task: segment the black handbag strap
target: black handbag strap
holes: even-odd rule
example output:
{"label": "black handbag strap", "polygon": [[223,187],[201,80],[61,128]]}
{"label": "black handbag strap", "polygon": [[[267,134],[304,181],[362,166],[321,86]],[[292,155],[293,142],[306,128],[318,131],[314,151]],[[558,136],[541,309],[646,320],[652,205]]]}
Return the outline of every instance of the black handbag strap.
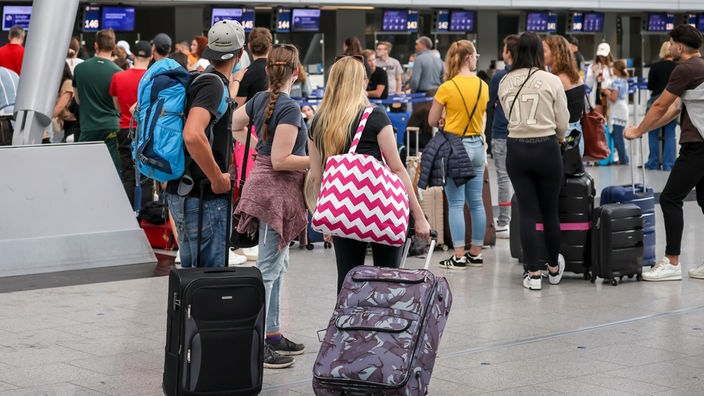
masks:
{"label": "black handbag strap", "polygon": [[474,115],[476,111],[479,100],[481,96],[483,85],[481,79],[479,82],[479,88],[477,98],[472,111],[470,115],[468,110],[466,101],[457,83],[452,78],[451,80],[456,87],[462,98],[463,103],[468,117],[468,122],[465,128],[461,137],[460,138],[464,138],[467,132],[468,127],[471,122]]}
{"label": "black handbag strap", "polygon": [[508,114],[507,120],[510,122],[512,111],[517,100],[518,100],[518,96],[522,89],[535,72],[536,72],[540,69],[535,68],[537,69],[534,71],[529,70],[528,76],[526,78],[515,95],[510,107],[509,116]]}
{"label": "black handbag strap", "polygon": [[246,134],[247,132],[245,147],[243,163],[242,165],[240,181],[238,186],[240,191],[244,184],[246,177],[246,172],[249,154],[251,143],[251,133],[253,125],[253,117],[251,117],[247,127]]}

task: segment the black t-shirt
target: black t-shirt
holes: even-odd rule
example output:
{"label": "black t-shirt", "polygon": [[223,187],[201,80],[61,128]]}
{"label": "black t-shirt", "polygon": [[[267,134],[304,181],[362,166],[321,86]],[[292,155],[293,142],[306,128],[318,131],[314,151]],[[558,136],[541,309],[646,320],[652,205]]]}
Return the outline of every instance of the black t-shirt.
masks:
{"label": "black t-shirt", "polygon": [[[375,107],[367,120],[366,126],[362,133],[356,152],[360,154],[370,155],[376,158],[377,160],[382,161],[381,149],[378,144],[377,136],[384,127],[391,125],[391,121],[385,111],[382,107]],[[342,152],[346,153],[349,149],[355,134],[363,113],[363,110],[357,117],[355,122],[349,133],[348,141]],[[312,132],[315,128],[317,117],[312,122],[309,134],[309,138],[313,139]],[[320,149],[322,145],[316,142],[316,146]]]}
{"label": "black t-shirt", "polygon": [[375,90],[377,87],[377,85],[384,85],[384,89],[379,99],[384,99],[388,97],[388,75],[381,67],[377,67],[370,77],[368,83],[367,90]]}
{"label": "black t-shirt", "polygon": [[677,64],[671,60],[661,60],[651,65],[648,76],[648,89],[651,90],[653,95],[658,95],[662,93],[667,85],[671,74]]}
{"label": "black t-shirt", "polygon": [[[259,140],[257,146],[257,153],[266,156],[271,156],[271,150],[273,141],[277,126],[281,124],[292,125],[298,127],[298,134],[292,152],[293,155],[306,156],[307,132],[307,125],[301,113],[299,105],[285,93],[280,93],[269,121],[267,129],[267,142]],[[264,124],[264,113],[266,109],[270,95],[270,92],[259,92],[252,99],[245,104],[245,109],[248,117],[253,118],[253,123],[257,136],[261,137],[261,130]]]}
{"label": "black t-shirt", "polygon": [[[224,82],[221,84],[213,78],[207,77],[200,78],[189,87],[186,97],[186,110],[196,106],[205,109],[211,113],[211,122],[215,119],[222,99],[223,91],[223,84],[226,90],[229,82],[226,77],[210,66],[203,73],[212,73],[220,78]],[[223,173],[227,172],[229,160],[232,154],[232,143],[230,129],[232,109],[228,109],[224,115],[213,126],[213,141],[211,145],[214,159]],[[187,160],[190,164],[189,170],[194,182],[193,188],[188,196],[199,197],[200,191],[200,182],[208,179],[194,160]],[[224,198],[227,194],[214,194],[208,185],[203,193],[204,199]],[[180,180],[169,181],[167,191],[173,194],[177,194]],[[186,159],[190,158],[186,148]]]}
{"label": "black t-shirt", "polygon": [[246,97],[246,101],[249,101],[257,93],[267,90],[268,86],[268,78],[266,72],[267,58],[261,58],[253,61],[247,69],[240,83],[237,95],[239,97]]}

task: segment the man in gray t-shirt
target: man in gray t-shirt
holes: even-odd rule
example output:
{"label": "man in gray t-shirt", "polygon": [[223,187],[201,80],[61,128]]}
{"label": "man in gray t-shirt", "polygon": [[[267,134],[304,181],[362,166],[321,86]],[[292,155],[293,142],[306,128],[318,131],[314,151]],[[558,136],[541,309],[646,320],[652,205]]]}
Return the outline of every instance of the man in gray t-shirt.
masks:
{"label": "man in gray t-shirt", "polygon": [[386,71],[388,78],[388,94],[391,95],[402,93],[402,81],[403,68],[398,60],[389,56],[393,45],[387,41],[380,41],[376,47],[376,66]]}

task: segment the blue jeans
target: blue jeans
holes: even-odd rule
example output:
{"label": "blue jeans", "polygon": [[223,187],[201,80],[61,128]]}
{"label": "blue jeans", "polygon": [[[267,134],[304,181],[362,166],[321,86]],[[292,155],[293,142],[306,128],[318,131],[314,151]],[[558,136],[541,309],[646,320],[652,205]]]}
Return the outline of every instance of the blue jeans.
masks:
{"label": "blue jeans", "polygon": [[276,333],[281,330],[280,323],[280,291],[284,276],[287,271],[289,262],[289,245],[279,251],[278,246],[280,239],[280,235],[264,222],[260,221],[259,228],[259,249],[256,267],[261,271],[264,283],[266,295],[266,325],[265,329],[266,333]]}
{"label": "blue jeans", "polygon": [[625,126],[620,125],[613,125],[611,131],[614,142],[614,146],[618,154],[619,159],[619,163],[624,164],[628,164],[629,160],[627,150],[625,146],[624,133]]}
{"label": "blue jeans", "polygon": [[[229,234],[227,229],[228,199],[203,200],[202,233],[201,238],[200,261],[199,267],[223,267],[225,263],[227,247],[226,243]],[[198,229],[198,223],[200,200],[197,198],[166,193],[167,203],[178,232],[178,239],[181,267],[186,268],[196,266],[196,260]]]}
{"label": "blue jeans", "polygon": [[[661,128],[654,130],[648,132],[648,142],[649,152],[648,159],[645,165],[646,169],[660,169],[660,165],[662,162],[662,170],[671,170],[674,165],[676,157],[676,131],[677,121],[674,120]],[[664,133],[664,137],[662,153],[662,159],[660,159],[660,145],[659,136],[662,130]]]}
{"label": "blue jeans", "polygon": [[463,142],[476,176],[463,185],[457,186],[453,179],[448,179],[445,189],[449,207],[449,220],[453,246],[457,248],[465,247],[465,231],[464,210],[465,202],[468,204],[472,221],[472,246],[482,246],[486,229],[486,216],[482,199],[483,179],[486,157],[482,138],[477,136],[463,138]]}

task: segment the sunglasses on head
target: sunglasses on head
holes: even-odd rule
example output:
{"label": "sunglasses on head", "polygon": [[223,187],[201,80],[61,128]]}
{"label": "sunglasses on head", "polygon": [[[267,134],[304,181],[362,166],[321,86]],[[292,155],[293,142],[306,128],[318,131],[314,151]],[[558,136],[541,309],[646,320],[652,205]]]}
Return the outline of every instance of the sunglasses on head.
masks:
{"label": "sunglasses on head", "polygon": [[294,45],[290,44],[276,44],[272,45],[272,48],[283,48],[292,49],[297,49]]}
{"label": "sunglasses on head", "polygon": [[350,57],[358,61],[363,64],[364,64],[365,59],[364,58],[362,55],[338,55],[340,56],[336,56],[333,63],[335,63],[340,60],[347,57]]}

